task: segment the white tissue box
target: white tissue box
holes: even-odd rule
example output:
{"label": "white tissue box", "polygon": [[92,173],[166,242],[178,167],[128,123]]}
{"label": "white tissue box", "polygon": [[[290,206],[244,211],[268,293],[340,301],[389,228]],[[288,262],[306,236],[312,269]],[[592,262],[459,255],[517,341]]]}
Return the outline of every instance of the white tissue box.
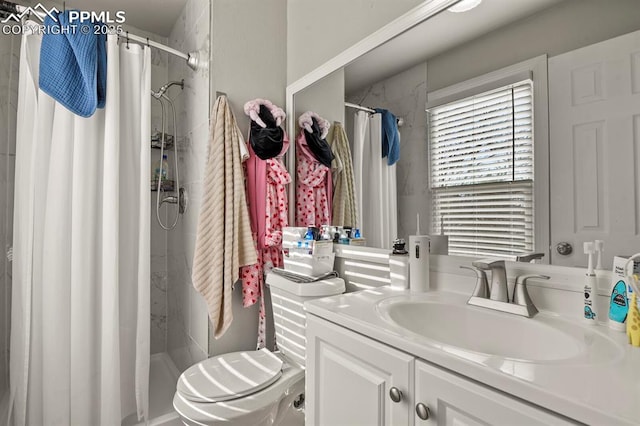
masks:
{"label": "white tissue box", "polygon": [[295,250],[284,251],[284,269],[290,271],[306,275],[317,276],[327,273],[332,272],[334,268],[335,253],[331,253],[322,255],[301,253]]}

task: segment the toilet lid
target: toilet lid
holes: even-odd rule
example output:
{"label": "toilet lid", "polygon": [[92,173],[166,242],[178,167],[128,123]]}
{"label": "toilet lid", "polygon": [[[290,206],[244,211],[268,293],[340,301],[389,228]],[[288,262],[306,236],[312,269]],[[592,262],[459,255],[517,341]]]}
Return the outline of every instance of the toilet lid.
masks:
{"label": "toilet lid", "polygon": [[279,379],[282,373],[283,361],[267,349],[262,349],[257,351],[247,351],[230,353],[213,357],[194,365],[185,371],[180,377],[177,384],[177,391],[188,400],[195,402],[220,402],[239,398],[256,392],[267,387]]}

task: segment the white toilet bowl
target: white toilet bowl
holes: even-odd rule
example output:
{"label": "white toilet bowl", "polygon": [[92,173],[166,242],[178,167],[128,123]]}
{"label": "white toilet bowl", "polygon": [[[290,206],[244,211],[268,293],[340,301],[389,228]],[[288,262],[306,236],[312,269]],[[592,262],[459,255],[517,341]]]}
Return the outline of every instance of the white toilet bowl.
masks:
{"label": "white toilet bowl", "polygon": [[185,425],[193,426],[212,425],[260,426],[264,425],[293,426],[304,426],[304,414],[303,410],[305,379],[304,366],[306,342],[305,336],[306,318],[303,306],[304,301],[326,296],[343,293],[345,288],[344,281],[338,278],[311,283],[298,284],[276,275],[269,274],[266,281],[271,290],[276,339],[280,352],[272,353],[266,349],[225,354],[207,359],[189,368],[180,376],[173,402],[176,411]]}
{"label": "white toilet bowl", "polygon": [[[304,424],[304,413],[298,405],[298,401],[302,402],[304,397],[304,370],[299,366],[287,363],[283,359],[282,373],[275,381],[261,389],[244,396],[231,397],[230,399],[214,402],[206,402],[199,398],[194,398],[190,395],[184,395],[180,390],[180,386],[183,382],[184,374],[179,379],[179,388],[174,397],[173,404],[176,411],[185,425],[193,426],[208,425],[251,425],[260,426],[264,425],[299,426]],[[244,353],[224,354],[217,358]],[[270,354],[282,360],[282,354]],[[244,352],[245,355],[253,352]],[[260,389],[260,385],[254,388]]]}

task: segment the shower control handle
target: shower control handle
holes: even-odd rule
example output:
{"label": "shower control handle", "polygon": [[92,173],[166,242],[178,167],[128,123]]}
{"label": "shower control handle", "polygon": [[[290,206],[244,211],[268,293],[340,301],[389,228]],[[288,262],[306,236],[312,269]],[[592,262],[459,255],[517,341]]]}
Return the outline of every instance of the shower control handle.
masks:
{"label": "shower control handle", "polygon": [[394,403],[398,403],[402,401],[403,394],[402,393],[398,388],[394,387],[391,387],[389,393],[390,398]]}

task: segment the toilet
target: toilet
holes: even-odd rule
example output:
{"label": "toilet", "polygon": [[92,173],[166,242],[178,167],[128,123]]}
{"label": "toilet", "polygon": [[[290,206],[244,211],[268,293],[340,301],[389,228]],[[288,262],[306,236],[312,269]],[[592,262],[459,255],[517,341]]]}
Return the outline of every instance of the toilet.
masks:
{"label": "toilet", "polygon": [[271,291],[272,307],[278,351],[273,353],[267,349],[229,353],[210,358],[192,366],[180,376],[173,402],[174,408],[185,425],[244,425],[258,426],[262,425],[299,426],[304,425],[304,391],[305,385],[306,317],[303,307],[304,301],[343,293],[345,289],[344,280],[335,278],[309,283],[297,283],[270,272],[265,280]]}

